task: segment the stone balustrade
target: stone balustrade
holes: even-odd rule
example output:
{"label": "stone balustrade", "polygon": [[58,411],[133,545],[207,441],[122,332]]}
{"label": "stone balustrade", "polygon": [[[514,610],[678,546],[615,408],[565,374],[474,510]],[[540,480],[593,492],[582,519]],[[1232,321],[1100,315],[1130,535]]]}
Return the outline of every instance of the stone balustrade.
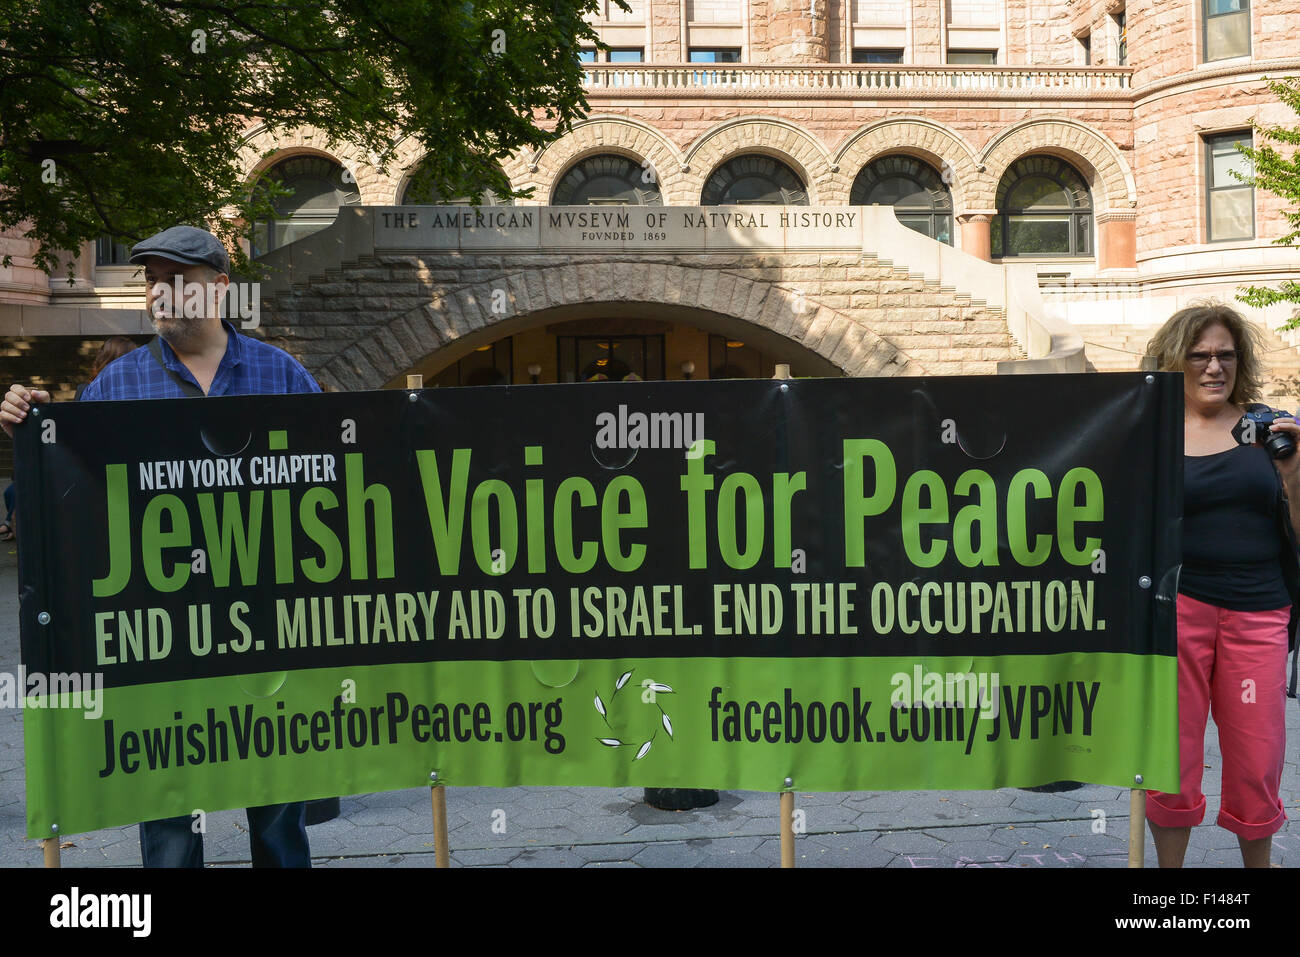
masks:
{"label": "stone balustrade", "polygon": [[1081,96],[1126,99],[1131,96],[1131,68],[1096,67],[830,65],[660,64],[628,64],[596,63],[584,65],[585,85],[590,95],[688,95],[693,92],[715,96],[805,96],[812,92],[819,96],[947,96],[966,94],[985,98]]}

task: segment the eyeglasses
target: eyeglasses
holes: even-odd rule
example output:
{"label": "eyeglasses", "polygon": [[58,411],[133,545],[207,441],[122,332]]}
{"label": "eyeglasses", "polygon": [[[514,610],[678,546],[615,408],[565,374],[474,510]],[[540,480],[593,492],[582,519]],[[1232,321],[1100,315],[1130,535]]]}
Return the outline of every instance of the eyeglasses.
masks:
{"label": "eyeglasses", "polygon": [[1238,358],[1238,353],[1232,349],[1217,353],[1209,352],[1196,352],[1188,353],[1185,358],[1189,365],[1198,369],[1204,369],[1212,359],[1217,359],[1222,367],[1234,364]]}

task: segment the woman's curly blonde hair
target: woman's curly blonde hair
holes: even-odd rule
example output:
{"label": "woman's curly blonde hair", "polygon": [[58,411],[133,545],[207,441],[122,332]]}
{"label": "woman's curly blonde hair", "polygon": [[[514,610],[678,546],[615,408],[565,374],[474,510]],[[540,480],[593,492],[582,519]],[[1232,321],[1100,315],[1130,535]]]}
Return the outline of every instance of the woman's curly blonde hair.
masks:
{"label": "woman's curly blonde hair", "polygon": [[1227,400],[1238,407],[1257,400],[1262,393],[1263,379],[1261,356],[1264,350],[1263,338],[1259,328],[1229,306],[1219,301],[1205,300],[1194,303],[1172,315],[1148,343],[1146,353],[1157,358],[1159,371],[1185,371],[1186,356],[1206,330],[1216,324],[1224,326],[1232,336],[1237,357],[1234,386]]}

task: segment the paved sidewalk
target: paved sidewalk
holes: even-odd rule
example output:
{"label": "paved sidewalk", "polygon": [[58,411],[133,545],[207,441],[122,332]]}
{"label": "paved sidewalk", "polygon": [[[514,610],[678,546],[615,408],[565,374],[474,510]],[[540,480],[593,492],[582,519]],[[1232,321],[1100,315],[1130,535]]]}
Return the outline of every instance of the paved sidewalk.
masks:
{"label": "paved sidewalk", "polygon": [[[796,808],[803,811],[804,832],[795,839],[798,866],[842,867],[1126,867],[1129,791],[1112,787],[1092,786],[1053,795],[1008,788],[995,791],[796,793]],[[642,803],[640,788],[447,788],[452,866],[519,867],[778,867],[777,795],[755,792],[724,792],[714,807],[684,812],[661,812]],[[308,829],[316,867],[429,867],[434,859],[429,789],[416,789],[343,798],[341,818]],[[41,844],[23,837],[25,816],[22,711],[0,711],[0,867],[41,867]],[[136,826],[65,836],[64,866],[135,867],[141,862]],[[16,554],[10,542],[0,549],[0,671],[16,673],[19,663]],[[205,857],[214,866],[249,866],[246,820],[242,810],[209,814]],[[1285,765],[1281,795],[1291,821],[1274,837],[1274,865],[1300,867],[1300,779],[1294,758]],[[1235,836],[1209,823],[1194,830],[1186,860],[1190,866],[1240,867]],[[1218,810],[1219,751],[1211,728],[1206,774],[1207,821],[1213,822]],[[1288,703],[1289,757],[1300,740],[1300,710]],[[1154,850],[1147,836],[1147,865],[1154,866]]]}

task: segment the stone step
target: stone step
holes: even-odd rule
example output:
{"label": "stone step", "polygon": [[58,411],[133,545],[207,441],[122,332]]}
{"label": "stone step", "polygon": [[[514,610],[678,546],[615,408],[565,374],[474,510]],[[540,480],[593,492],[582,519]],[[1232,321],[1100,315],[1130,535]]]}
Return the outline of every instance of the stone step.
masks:
{"label": "stone step", "polygon": [[[1137,371],[1149,340],[1159,327],[1143,327],[1100,325],[1077,325],[1077,329],[1085,342],[1085,353],[1090,369],[1101,372],[1118,371]],[[1297,412],[1295,406],[1300,405],[1300,350],[1289,345],[1271,329],[1264,329],[1265,353],[1263,360],[1265,371],[1261,400],[1271,406]]]}
{"label": "stone step", "polygon": [[[1080,324],[1075,327],[1085,339],[1109,345],[1119,345],[1144,348],[1159,327],[1092,326]],[[1263,330],[1266,348],[1271,353],[1295,353],[1296,361],[1300,363],[1300,353],[1271,330]]]}

